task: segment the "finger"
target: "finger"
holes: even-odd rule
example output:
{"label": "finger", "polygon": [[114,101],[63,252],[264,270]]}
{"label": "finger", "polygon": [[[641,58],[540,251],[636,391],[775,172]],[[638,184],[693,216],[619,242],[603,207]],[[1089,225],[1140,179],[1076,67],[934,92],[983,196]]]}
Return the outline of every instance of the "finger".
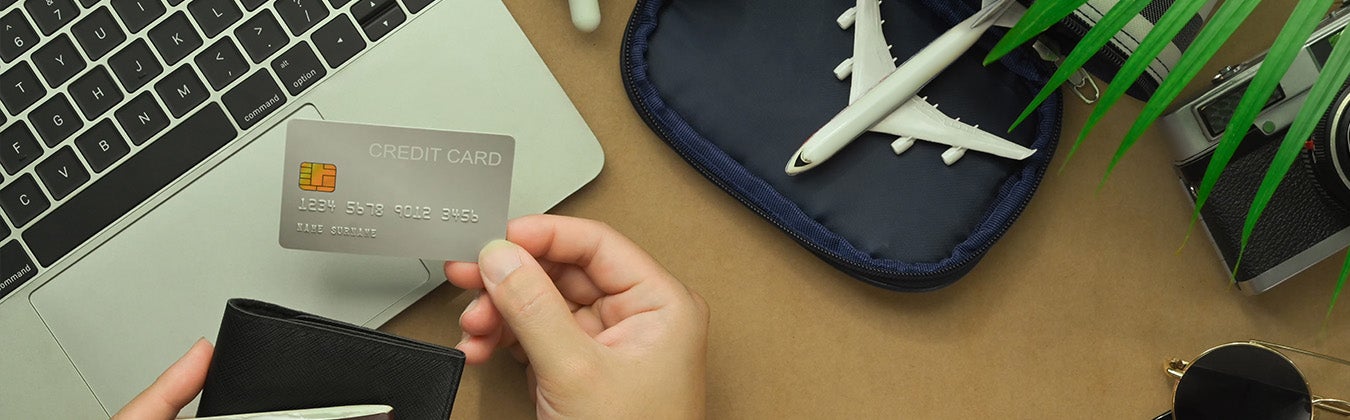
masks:
{"label": "finger", "polygon": [[204,339],[199,339],[187,352],[164,372],[145,390],[114,415],[113,419],[173,419],[202,389],[213,352],[213,346]]}
{"label": "finger", "polygon": [[607,295],[604,291],[600,289],[585,271],[579,267],[569,264],[556,264],[555,268],[549,272],[562,296],[570,302],[583,306],[591,305],[598,299]]}
{"label": "finger", "polygon": [[483,286],[477,263],[447,261],[444,266],[445,275],[449,282],[462,289],[471,290],[482,289]]}
{"label": "finger", "polygon": [[466,335],[454,347],[464,353],[466,364],[475,365],[484,363],[490,360],[499,340],[499,334],[491,334],[493,335],[479,336]]}
{"label": "finger", "polygon": [[582,268],[598,288],[608,294],[617,294],[645,281],[660,283],[666,286],[679,285],[651,256],[630,240],[603,223],[582,219],[548,215],[533,215],[512,220],[508,225],[508,238],[528,251],[531,255],[550,261],[572,264]]}
{"label": "finger", "polygon": [[488,244],[480,253],[479,265],[487,292],[507,325],[541,373],[547,374],[555,369],[558,375],[565,375],[564,370],[578,357],[584,357],[594,344],[574,321],[564,299],[538,262],[523,249],[510,242],[497,240]]}
{"label": "finger", "polygon": [[463,332],[475,336],[484,336],[499,332],[504,326],[500,313],[498,312],[487,294],[479,292],[479,296],[472,300],[460,316],[459,323]]}
{"label": "finger", "polygon": [[602,321],[600,317],[593,306],[588,306],[577,309],[573,315],[581,329],[586,332],[588,336],[594,337],[604,330],[606,326]]}

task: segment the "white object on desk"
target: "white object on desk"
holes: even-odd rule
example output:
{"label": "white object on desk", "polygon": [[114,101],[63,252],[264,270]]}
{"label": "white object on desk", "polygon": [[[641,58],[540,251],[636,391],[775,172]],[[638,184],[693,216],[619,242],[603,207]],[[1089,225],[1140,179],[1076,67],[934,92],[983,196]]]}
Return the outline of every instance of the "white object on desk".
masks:
{"label": "white object on desk", "polygon": [[1012,27],[1026,10],[1013,0],[984,0],[982,10],[946,32],[897,68],[881,28],[879,0],[857,0],[857,6],[848,10],[836,20],[841,28],[855,27],[854,55],[833,69],[840,81],[851,76],[850,104],[815,133],[792,155],[785,169],[787,174],[794,175],[813,168],[831,157],[867,130],[900,136],[891,146],[896,155],[906,151],[919,139],[951,146],[942,155],[943,162],[950,166],[961,158],[968,149],[1017,160],[1031,156],[1035,151],[1021,146],[947,116],[925,99],[914,95],[973,45],[990,26]]}
{"label": "white object on desk", "polygon": [[601,18],[598,0],[569,0],[569,4],[572,22],[577,29],[588,33],[594,31],[599,25]]}

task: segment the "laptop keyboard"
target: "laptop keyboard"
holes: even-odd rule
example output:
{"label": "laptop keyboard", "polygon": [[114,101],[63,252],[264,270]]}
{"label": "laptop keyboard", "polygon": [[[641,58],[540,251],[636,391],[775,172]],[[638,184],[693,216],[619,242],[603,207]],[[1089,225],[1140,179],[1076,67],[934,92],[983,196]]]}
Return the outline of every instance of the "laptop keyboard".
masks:
{"label": "laptop keyboard", "polygon": [[435,0],[4,0],[0,2],[0,162],[0,299],[10,293],[130,211],[385,36]]}

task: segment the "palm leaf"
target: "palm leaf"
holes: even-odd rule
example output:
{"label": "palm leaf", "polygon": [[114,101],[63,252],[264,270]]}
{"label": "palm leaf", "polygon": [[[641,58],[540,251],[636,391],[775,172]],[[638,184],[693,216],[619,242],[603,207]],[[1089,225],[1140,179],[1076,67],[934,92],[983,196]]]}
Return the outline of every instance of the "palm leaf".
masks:
{"label": "palm leaf", "polygon": [[1150,125],[1163,115],[1167,108],[1175,99],[1255,8],[1259,4],[1260,0],[1230,0],[1223,3],[1180,58],[1177,65],[1150,98],[1133,125],[1123,138],[1103,177],[1103,182]]}
{"label": "palm leaf", "polygon": [[1192,217],[1192,224],[1198,219],[1199,213],[1213,189],[1223,169],[1229,162],[1249,128],[1306,42],[1335,0],[1301,0],[1295,7],[1288,21],[1277,36],[1256,74],[1249,83],[1247,88],[1210,159],[1198,191]]}
{"label": "palm leaf", "polygon": [[1172,6],[1155,24],[1136,49],[1121,67],[1102,95],[1065,158],[1065,165],[1071,159],[1086,137],[1114,104],[1122,97],[1160,52],[1170,44],[1172,39],[1178,34],[1204,4],[1207,0],[1177,0]]}
{"label": "palm leaf", "polygon": [[1128,23],[1153,1],[1151,0],[1122,0],[1105,14],[1102,19],[1087,32],[1079,43],[1063,61],[1049,80],[1042,88],[1038,94],[1009,128],[1009,133],[1022,123],[1046,99],[1065,82],[1104,46]]}
{"label": "palm leaf", "polygon": [[1338,281],[1334,289],[1330,304],[1329,304],[1323,323],[1323,331],[1325,331],[1326,326],[1329,322],[1332,311],[1337,300],[1342,291],[1347,279],[1348,275],[1350,275],[1350,253],[1349,251],[1340,273]]}
{"label": "palm leaf", "polygon": [[1345,81],[1350,74],[1350,42],[1345,43],[1336,43],[1314,86],[1310,90],[1306,100],[1286,134],[1254,198],[1245,221],[1241,238],[1239,256],[1235,268],[1239,264],[1257,222],[1304,145]]}
{"label": "palm leaf", "polygon": [[1027,10],[1023,16],[1000,40],[985,58],[984,64],[988,65],[1035,37],[1063,19],[1088,0],[1044,0],[1033,3]]}

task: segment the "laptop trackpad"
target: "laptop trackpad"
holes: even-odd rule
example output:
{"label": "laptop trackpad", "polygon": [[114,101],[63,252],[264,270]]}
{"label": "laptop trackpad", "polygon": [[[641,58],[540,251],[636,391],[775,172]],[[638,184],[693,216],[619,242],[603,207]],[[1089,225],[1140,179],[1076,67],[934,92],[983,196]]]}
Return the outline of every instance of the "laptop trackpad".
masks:
{"label": "laptop trackpad", "polygon": [[[427,269],[417,259],[330,254],[282,249],[277,243],[285,135],[283,122],[90,254],[31,295],[31,301],[106,409],[114,412],[147,385],[201,336],[214,340],[227,298],[250,297],[358,324],[366,322],[430,279]],[[307,105],[290,117],[321,119],[317,110]]]}

